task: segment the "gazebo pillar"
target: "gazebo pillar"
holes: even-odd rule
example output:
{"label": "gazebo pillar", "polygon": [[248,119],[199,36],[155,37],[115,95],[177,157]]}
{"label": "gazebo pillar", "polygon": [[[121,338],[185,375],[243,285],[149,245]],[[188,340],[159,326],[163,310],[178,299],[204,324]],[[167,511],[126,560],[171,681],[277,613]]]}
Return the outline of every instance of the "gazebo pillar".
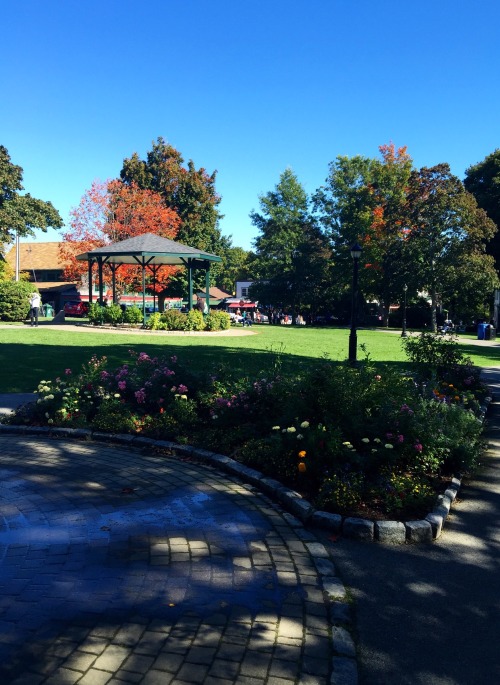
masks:
{"label": "gazebo pillar", "polygon": [[205,266],[205,284],[206,292],[205,296],[206,302],[206,308],[208,314],[210,310],[210,291],[209,293],[210,285],[210,263],[206,261]]}
{"label": "gazebo pillar", "polygon": [[103,282],[103,259],[100,255],[97,259],[98,265],[98,275],[99,297],[99,302],[100,306],[103,306],[104,295]]}
{"label": "gazebo pillar", "polygon": [[142,297],[143,319],[143,327],[146,328],[146,301],[145,299],[146,295],[145,291],[146,287],[146,278],[145,276],[146,272],[146,268],[145,263],[143,257],[142,264]]}
{"label": "gazebo pillar", "polygon": [[192,266],[193,260],[188,258],[188,311],[192,311],[193,293],[193,281]]}
{"label": "gazebo pillar", "polygon": [[89,304],[91,304],[93,300],[93,291],[92,272],[93,260],[89,258],[88,263],[88,298]]}

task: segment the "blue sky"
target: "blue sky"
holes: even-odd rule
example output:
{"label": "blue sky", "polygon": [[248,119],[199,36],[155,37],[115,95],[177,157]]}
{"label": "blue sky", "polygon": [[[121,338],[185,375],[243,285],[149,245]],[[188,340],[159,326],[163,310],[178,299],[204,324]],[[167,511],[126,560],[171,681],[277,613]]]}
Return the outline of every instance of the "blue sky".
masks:
{"label": "blue sky", "polygon": [[[0,144],[6,146],[13,162],[23,167],[25,192],[53,203],[66,220],[94,179],[118,178],[123,159],[136,152],[143,158],[158,135],[163,137],[198,167],[218,171],[217,190],[222,196],[222,233],[233,236],[233,243],[249,249],[257,233],[249,218],[250,210],[259,208],[258,196],[273,189],[285,167],[291,167],[310,194],[326,180],[329,163],[339,155],[377,157],[379,145],[392,141],[398,146],[406,145],[417,167],[447,162],[461,179],[466,169],[500,147],[500,2],[496,0],[378,0],[141,0],[0,0],[3,66],[0,72]],[[37,240],[59,240],[59,232],[37,233]]]}

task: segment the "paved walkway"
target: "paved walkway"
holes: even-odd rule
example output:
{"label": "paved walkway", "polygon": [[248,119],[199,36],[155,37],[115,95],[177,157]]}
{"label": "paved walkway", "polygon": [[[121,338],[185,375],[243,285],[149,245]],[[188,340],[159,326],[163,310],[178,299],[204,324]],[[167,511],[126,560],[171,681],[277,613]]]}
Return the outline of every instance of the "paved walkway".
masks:
{"label": "paved walkway", "polygon": [[254,489],[208,467],[189,460],[100,443],[59,440],[15,435],[0,435],[0,562],[0,683],[22,685],[94,685],[134,683],[145,685],[296,685],[354,682],[330,678],[333,660],[330,631],[332,606],[325,599],[325,581],[335,573],[324,547],[299,522]]}

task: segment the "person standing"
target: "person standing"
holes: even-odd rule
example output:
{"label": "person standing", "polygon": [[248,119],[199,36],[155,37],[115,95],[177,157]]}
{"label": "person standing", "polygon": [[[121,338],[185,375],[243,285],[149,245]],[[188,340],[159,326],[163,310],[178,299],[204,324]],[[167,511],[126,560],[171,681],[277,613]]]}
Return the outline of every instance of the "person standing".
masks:
{"label": "person standing", "polygon": [[30,313],[31,327],[35,326],[38,327],[38,322],[39,310],[41,302],[40,296],[38,292],[32,292],[30,299]]}

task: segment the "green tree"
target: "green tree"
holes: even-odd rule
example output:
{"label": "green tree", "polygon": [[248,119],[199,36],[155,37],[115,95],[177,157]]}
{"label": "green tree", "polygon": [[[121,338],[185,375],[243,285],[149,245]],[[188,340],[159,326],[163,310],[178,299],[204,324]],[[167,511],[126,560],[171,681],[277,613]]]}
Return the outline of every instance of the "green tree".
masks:
{"label": "green tree", "polygon": [[0,281],[0,320],[5,321],[22,321],[26,319],[30,310],[29,300],[31,293],[38,290],[34,284],[22,280],[20,281]]}
{"label": "green tree", "polygon": [[359,242],[363,249],[360,273],[360,282],[362,291],[379,302],[387,326],[390,305],[399,299],[404,279],[402,248],[406,233],[403,217],[412,162],[404,147],[398,149],[391,143],[380,147],[381,159],[372,159],[360,156],[350,157],[341,156],[330,164],[328,177],[324,185],[314,195],[314,207],[331,243],[338,276],[345,290],[349,288],[352,266],[350,248],[354,242]]}
{"label": "green tree", "polygon": [[35,229],[46,231],[48,227],[62,228],[63,222],[58,212],[51,203],[34,198],[29,194],[22,195],[18,192],[24,189],[22,184],[23,174],[23,169],[19,166],[13,164],[7,150],[4,146],[0,146],[0,242],[10,243],[14,241],[16,234],[21,237],[34,236]]}
{"label": "green tree", "polygon": [[226,292],[233,293],[235,289],[235,283],[239,280],[247,280],[249,271],[249,261],[250,253],[242,248],[231,245],[229,240],[227,240],[227,245],[219,255],[223,260],[222,267],[216,277],[216,285]]}
{"label": "green tree", "polygon": [[[139,188],[155,191],[161,196],[166,206],[176,211],[182,221],[175,241],[222,257],[229,238],[224,239],[219,228],[219,222],[222,217],[218,209],[221,199],[215,188],[216,171],[210,174],[203,168],[197,169],[191,159],[185,167],[183,156],[171,145],[166,143],[162,137],[158,137],[157,141],[152,143],[152,149],[148,152],[145,160],[141,160],[136,152],[124,161],[120,176],[126,184],[136,183]],[[178,274],[171,277],[168,289],[169,294],[178,296],[187,294],[187,276],[183,269]],[[211,281],[215,284],[221,271],[220,265],[214,265],[211,270]],[[204,271],[199,280],[195,278],[197,287],[204,287]]]}
{"label": "green tree", "polygon": [[[464,181],[464,186],[475,198],[479,207],[485,211],[490,218],[496,225],[499,230],[500,228],[500,149],[496,149],[495,151],[486,157],[483,161],[469,167],[466,171],[466,175]],[[487,252],[495,257],[496,269],[500,271],[500,229],[487,245]]]}
{"label": "green tree", "polygon": [[321,289],[328,281],[330,251],[326,240],[312,219],[309,209],[309,199],[303,187],[292,170],[288,168],[282,173],[274,191],[269,192],[259,198],[261,213],[253,211],[250,215],[253,224],[261,234],[254,241],[255,255],[250,265],[253,277],[256,282],[251,288],[252,297],[276,306],[291,308],[292,314],[304,308],[315,308]]}
{"label": "green tree", "polygon": [[467,302],[467,307],[479,307],[489,299],[497,281],[493,258],[486,254],[486,244],[494,237],[496,226],[478,206],[472,195],[466,191],[461,181],[451,173],[448,164],[440,164],[430,168],[424,168],[412,172],[409,184],[408,204],[408,232],[405,248],[406,261],[413,269],[411,276],[414,287],[427,292],[431,301],[432,330],[436,331],[438,306],[461,301]]}

